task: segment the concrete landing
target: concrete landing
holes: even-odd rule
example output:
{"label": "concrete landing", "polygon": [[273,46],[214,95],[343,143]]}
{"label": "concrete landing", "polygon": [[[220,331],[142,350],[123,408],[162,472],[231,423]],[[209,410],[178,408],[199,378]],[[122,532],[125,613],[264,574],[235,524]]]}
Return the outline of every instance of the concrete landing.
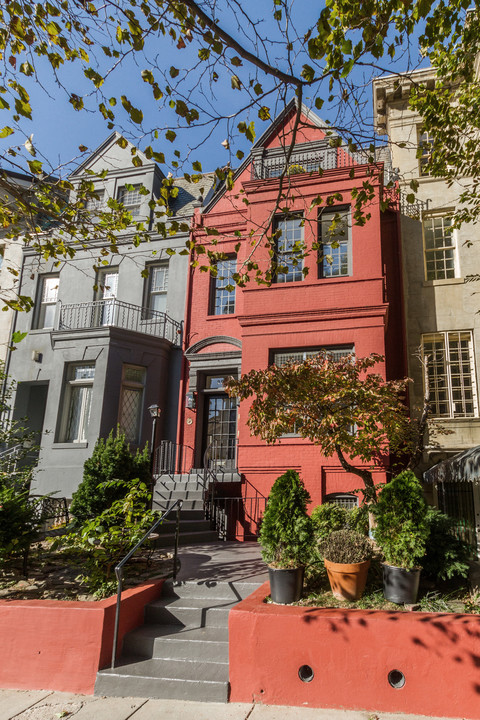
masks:
{"label": "concrete landing", "polygon": [[260,545],[256,542],[239,542],[220,541],[213,543],[182,546],[179,550],[179,557],[181,561],[181,569],[176,579],[181,582],[194,581],[200,583],[208,581],[261,584],[268,580],[268,573],[266,564],[262,561]]}

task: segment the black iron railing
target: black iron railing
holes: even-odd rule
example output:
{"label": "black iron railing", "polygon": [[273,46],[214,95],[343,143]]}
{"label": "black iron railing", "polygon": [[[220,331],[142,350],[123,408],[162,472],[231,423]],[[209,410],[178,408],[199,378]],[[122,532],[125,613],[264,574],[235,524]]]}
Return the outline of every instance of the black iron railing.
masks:
{"label": "black iron railing", "polygon": [[181,345],[181,324],[164,313],[114,299],[106,299],[90,302],[60,305],[55,329],[61,331],[106,327],[111,326],[163,338],[175,345]]}
{"label": "black iron railing", "polygon": [[160,444],[155,451],[153,470],[154,475],[163,475],[188,474],[193,466],[194,451],[192,447],[164,440]]}
{"label": "black iron railing", "polygon": [[172,504],[151,527],[134,547],[115,567],[115,574],[117,578],[117,595],[112,653],[111,668],[114,670],[117,651],[119,622],[120,618],[121,601],[121,597],[123,585],[123,568],[128,561],[144,543],[163,521],[175,508],[177,509],[173,565],[173,579],[176,580],[177,568],[178,545],[180,526],[180,513],[183,503],[183,499],[178,499]]}
{"label": "black iron railing", "polygon": [[267,499],[259,494],[246,497],[221,497],[212,491],[206,502],[206,516],[210,521],[212,527],[218,534],[220,540],[235,540],[241,538],[247,540],[252,540],[258,537],[261,522],[265,509]]}

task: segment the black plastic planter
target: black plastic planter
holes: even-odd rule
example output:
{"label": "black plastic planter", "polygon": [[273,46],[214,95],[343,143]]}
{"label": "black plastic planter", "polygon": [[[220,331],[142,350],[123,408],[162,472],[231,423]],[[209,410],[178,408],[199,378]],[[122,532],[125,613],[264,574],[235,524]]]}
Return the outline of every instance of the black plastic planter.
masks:
{"label": "black plastic planter", "polygon": [[301,598],[303,587],[304,567],[292,569],[279,569],[268,567],[272,602],[279,604],[290,604],[297,601]]}
{"label": "black plastic planter", "polygon": [[383,563],[383,585],[384,595],[386,599],[397,604],[415,604],[418,592],[421,568],[409,570],[402,568],[393,566]]}

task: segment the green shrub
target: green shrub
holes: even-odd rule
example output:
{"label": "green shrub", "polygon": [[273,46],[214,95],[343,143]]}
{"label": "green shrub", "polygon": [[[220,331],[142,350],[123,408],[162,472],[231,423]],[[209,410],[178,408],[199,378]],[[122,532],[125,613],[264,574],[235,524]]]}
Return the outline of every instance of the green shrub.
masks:
{"label": "green shrub", "polygon": [[410,471],[404,471],[385,486],[382,490],[375,505],[371,506],[377,522],[374,534],[376,541],[381,548],[388,564],[407,569],[412,569],[418,566],[426,551],[426,545],[430,530],[427,515],[427,506],[420,483],[414,474]]}
{"label": "green shrub", "polygon": [[298,474],[292,470],[288,470],[285,474],[277,478],[270,492],[262,522],[259,541],[262,546],[262,557],[269,565],[279,568],[292,568],[305,565],[311,556],[313,539],[313,527],[311,519],[307,513],[307,505],[310,500],[310,496]]}
{"label": "green shrub", "polygon": [[105,484],[102,488],[105,492],[121,488],[125,496],[116,500],[106,509],[96,517],[88,519],[75,531],[55,541],[54,546],[68,547],[86,554],[84,581],[92,592],[101,597],[114,593],[118,585],[114,572],[115,566],[136,544],[159,516],[155,511],[145,509],[150,505],[151,495],[148,485],[138,478],[126,481],[113,481]]}
{"label": "green shrub", "polygon": [[70,510],[75,520],[76,526],[91,518],[99,515],[111,506],[113,502],[124,497],[128,489],[128,481],[137,478],[147,484],[151,482],[150,471],[150,460],[147,445],[142,452],[132,455],[124,434],[117,428],[116,433],[112,430],[107,439],[99,439],[96,444],[91,457],[85,462],[84,467],[83,479],[73,496]]}
{"label": "green shrub", "polygon": [[335,503],[326,502],[314,508],[311,515],[314,528],[315,536],[318,540],[328,537],[331,532],[340,530],[346,528],[353,530],[364,535],[368,535],[368,507],[364,505],[355,508],[349,509],[340,506]]}
{"label": "green shrub", "polygon": [[330,503],[326,502],[314,508],[311,515],[316,538],[320,540],[328,537],[331,532],[339,530],[347,526],[348,510],[334,503]]}
{"label": "green shrub", "polygon": [[456,577],[467,578],[469,569],[469,560],[471,556],[471,550],[467,544],[454,536],[455,521],[439,511],[437,508],[429,507],[427,513],[427,520],[429,528],[429,534],[426,546],[426,553],[422,561],[423,568],[426,574],[435,579],[448,580]]}
{"label": "green shrub", "polygon": [[340,529],[332,532],[318,544],[318,552],[321,557],[333,563],[342,563],[346,564],[357,563],[372,559],[374,553],[372,541],[364,535],[349,529]]}
{"label": "green shrub", "polygon": [[363,535],[368,536],[369,532],[369,517],[368,519],[369,507],[365,503],[348,511],[347,523],[347,527]]}
{"label": "green shrub", "polygon": [[13,555],[28,553],[31,544],[39,539],[39,529],[40,523],[36,511],[35,502],[29,501],[28,490],[17,491],[16,487],[1,484],[0,489],[0,562],[4,562]]}

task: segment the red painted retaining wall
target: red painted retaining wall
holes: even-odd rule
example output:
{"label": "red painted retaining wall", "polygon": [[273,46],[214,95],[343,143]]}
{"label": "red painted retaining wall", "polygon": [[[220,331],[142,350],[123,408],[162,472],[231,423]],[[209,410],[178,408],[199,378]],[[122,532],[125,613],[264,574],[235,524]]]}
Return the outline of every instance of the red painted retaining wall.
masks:
{"label": "red painted retaining wall", "polygon": [[[480,621],[478,616],[446,614],[373,611],[290,607],[267,604],[262,601],[270,591],[267,583],[230,612],[229,621],[231,702],[258,702],[267,704],[335,708],[404,713],[475,719],[480,718]],[[392,688],[387,680],[391,670],[399,670],[404,674],[405,683],[402,689]],[[313,681],[306,683],[301,681],[297,673],[302,665],[309,665],[314,673]]]}
{"label": "red painted retaining wall", "polygon": [[[107,665],[111,662],[116,596],[97,602],[85,602],[48,600],[0,601],[0,632],[2,655],[0,666],[0,687],[23,689],[47,689],[85,694],[93,694],[97,670]],[[164,580],[156,580],[122,592],[122,599],[119,632],[119,650],[125,634],[143,623],[145,605],[160,596]]]}

